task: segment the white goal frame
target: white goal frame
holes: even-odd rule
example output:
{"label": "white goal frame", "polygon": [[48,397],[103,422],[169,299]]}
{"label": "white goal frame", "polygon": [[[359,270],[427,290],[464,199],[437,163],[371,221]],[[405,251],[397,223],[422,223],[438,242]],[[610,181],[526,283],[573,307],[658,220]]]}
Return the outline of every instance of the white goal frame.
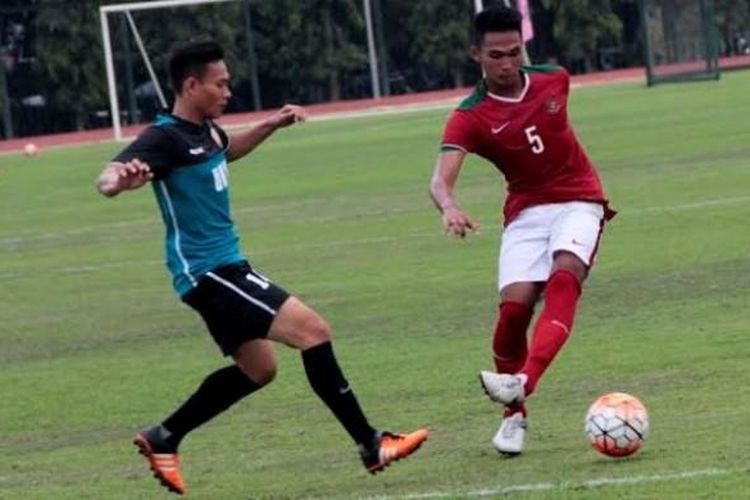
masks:
{"label": "white goal frame", "polygon": [[[126,17],[147,69],[153,82],[162,105],[166,105],[164,97],[130,12],[175,7],[234,2],[243,0],[156,0],[127,3],[112,4],[99,7],[109,98],[114,140],[122,141],[122,126],[120,118],[120,107],[117,93],[108,15],[114,13],[125,13]],[[372,82],[372,88],[373,98],[381,98],[380,79],[374,37],[370,0],[362,0],[365,15],[369,60]]]}
{"label": "white goal frame", "polygon": [[162,104],[166,105],[163,95],[148,58],[137,30],[130,16],[130,12],[175,7],[234,2],[239,0],[158,0],[156,1],[148,1],[107,5],[99,8],[101,26],[110,106],[114,139],[118,141],[122,140],[122,127],[120,117],[120,107],[118,99],[115,78],[115,74],[110,35],[108,15],[112,13],[125,13],[139,49],[146,65],[148,71],[155,85]]}

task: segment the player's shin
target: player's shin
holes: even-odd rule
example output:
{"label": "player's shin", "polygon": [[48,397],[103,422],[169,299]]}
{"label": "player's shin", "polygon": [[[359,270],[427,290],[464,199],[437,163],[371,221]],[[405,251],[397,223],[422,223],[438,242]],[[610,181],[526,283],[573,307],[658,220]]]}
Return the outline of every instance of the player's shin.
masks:
{"label": "player's shin", "polygon": [[498,318],[493,338],[493,358],[497,373],[516,373],[524,366],[527,356],[527,331],[534,309],[518,302],[504,301],[499,305]]}
{"label": "player's shin", "polygon": [[544,307],[534,329],[528,359],[521,372],[526,374],[528,378],[525,388],[527,397],[534,391],[538,381],[557,355],[567,340],[572,329],[577,306],[581,293],[580,285],[576,277],[570,272],[566,270],[558,270],[551,275],[546,286]]}
{"label": "player's shin", "polygon": [[330,342],[325,342],[301,352],[305,369],[310,385],[318,396],[329,408],[356,443],[369,445],[376,436],[376,431],[368,422],[350,386],[344,377],[336,359]]}
{"label": "player's shin", "polygon": [[233,364],[215,371],[206,377],[198,389],[189,397],[187,401],[163,422],[162,426],[165,430],[167,436],[166,441],[176,449],[183,437],[189,432],[221,413],[240,400],[263,387],[247,377],[238,366]]}

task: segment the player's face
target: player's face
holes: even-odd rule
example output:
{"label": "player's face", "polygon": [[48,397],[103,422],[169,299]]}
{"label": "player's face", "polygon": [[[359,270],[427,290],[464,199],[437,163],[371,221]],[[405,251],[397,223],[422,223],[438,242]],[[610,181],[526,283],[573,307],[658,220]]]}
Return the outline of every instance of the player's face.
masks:
{"label": "player's face", "polygon": [[503,88],[515,87],[521,84],[520,68],[523,61],[523,43],[520,33],[515,31],[507,32],[491,32],[484,35],[481,45],[472,47],[472,56],[482,67],[490,83]]}
{"label": "player's face", "polygon": [[193,87],[192,100],[195,105],[202,113],[207,118],[215,119],[221,116],[225,109],[232,94],[230,86],[230,74],[224,61],[216,61],[208,64],[202,79],[197,79]]}

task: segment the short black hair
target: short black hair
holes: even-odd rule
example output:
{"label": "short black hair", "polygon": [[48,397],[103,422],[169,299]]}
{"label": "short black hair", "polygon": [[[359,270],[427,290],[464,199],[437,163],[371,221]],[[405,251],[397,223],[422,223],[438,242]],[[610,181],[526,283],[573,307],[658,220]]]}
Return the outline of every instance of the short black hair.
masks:
{"label": "short black hair", "polygon": [[199,79],[203,77],[207,65],[224,59],[224,51],[219,43],[211,39],[198,39],[177,45],[172,49],[169,59],[169,73],[171,85],[174,92],[178,94],[180,93],[182,85],[186,78],[192,76]]}
{"label": "short black hair", "polygon": [[485,34],[492,32],[503,32],[516,31],[521,34],[522,17],[518,11],[502,4],[493,4],[483,10],[475,16],[474,25],[474,42],[477,46],[481,45]]}

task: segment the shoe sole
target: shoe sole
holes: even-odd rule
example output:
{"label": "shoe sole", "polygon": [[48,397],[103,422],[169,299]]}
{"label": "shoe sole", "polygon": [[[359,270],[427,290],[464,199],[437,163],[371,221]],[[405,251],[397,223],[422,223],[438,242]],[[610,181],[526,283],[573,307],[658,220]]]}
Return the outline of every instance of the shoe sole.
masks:
{"label": "shoe sole", "polygon": [[508,406],[518,404],[525,402],[525,398],[517,398],[510,402],[505,402],[495,398],[489,391],[486,386],[482,377],[481,374],[478,377],[481,385],[484,392],[491,401]]}
{"label": "shoe sole", "polygon": [[153,464],[151,458],[153,455],[153,451],[147,439],[139,433],[132,442],[138,449],[138,453],[146,458],[149,464],[149,468],[153,473],[154,478],[158,480],[161,485],[170,491],[179,495],[183,495],[185,493],[178,489],[168,481],[166,479],[163,475]]}
{"label": "shoe sole", "polygon": [[500,454],[508,458],[514,458],[519,456],[523,453],[520,451],[515,452],[507,451],[497,450],[499,454]]}
{"label": "shoe sole", "polygon": [[484,382],[482,375],[480,374],[478,377],[482,388],[487,397],[492,401],[497,403],[504,404],[503,402],[499,401],[492,396]]}
{"label": "shoe sole", "polygon": [[401,457],[398,457],[386,463],[380,463],[367,469],[370,474],[374,475],[378,472],[382,472],[387,467],[393,463],[407,458],[420,449],[422,445],[428,438],[426,437],[416,445],[414,449],[407,454]]}

